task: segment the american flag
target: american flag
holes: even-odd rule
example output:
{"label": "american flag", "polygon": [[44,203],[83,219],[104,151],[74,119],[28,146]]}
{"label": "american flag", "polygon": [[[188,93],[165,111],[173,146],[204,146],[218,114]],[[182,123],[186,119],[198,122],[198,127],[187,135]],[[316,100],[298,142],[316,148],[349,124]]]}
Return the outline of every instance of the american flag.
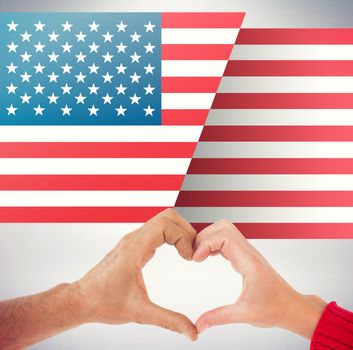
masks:
{"label": "american flag", "polygon": [[236,42],[186,177],[177,202],[178,210],[199,229],[214,221],[225,217],[231,219],[248,238],[353,238],[353,29],[332,29],[328,28],[306,29],[275,28],[271,29],[242,28]]}
{"label": "american flag", "polygon": [[203,126],[209,111],[244,17],[242,13],[0,13],[0,20],[0,222],[96,222],[139,223],[145,221],[165,208],[174,205]]}

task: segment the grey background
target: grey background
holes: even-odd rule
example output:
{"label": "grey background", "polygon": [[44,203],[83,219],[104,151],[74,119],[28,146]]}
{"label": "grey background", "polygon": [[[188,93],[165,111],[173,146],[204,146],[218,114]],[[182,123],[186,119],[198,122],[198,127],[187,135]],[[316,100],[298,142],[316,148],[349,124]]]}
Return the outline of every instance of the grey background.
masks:
{"label": "grey background", "polygon": [[[61,282],[75,280],[102,258],[124,233],[133,228],[128,225],[102,224],[0,224],[0,300],[41,291]],[[353,0],[303,0],[297,1],[271,0],[242,1],[228,0],[193,0],[143,1],[139,0],[119,1],[101,0],[97,2],[56,0],[50,1],[13,0],[0,2],[0,11],[219,11],[247,11],[244,27],[353,27]],[[205,333],[197,343],[191,343],[178,335],[157,328],[132,325],[117,326],[95,325],[85,325],[33,346],[33,349],[135,349],[144,348],[161,350],[168,349],[275,349],[297,350],[310,348],[306,340],[279,329],[258,329],[244,325],[233,325],[216,328]],[[292,285],[302,292],[317,294],[328,301],[335,300],[344,307],[353,309],[351,268],[353,264],[353,240],[258,240],[252,242]],[[241,280],[222,259],[216,258],[199,265],[185,262],[179,259],[171,247],[163,247],[145,271],[146,279],[152,299],[162,305],[184,312],[194,320],[205,310],[223,303],[232,302],[240,292]]]}

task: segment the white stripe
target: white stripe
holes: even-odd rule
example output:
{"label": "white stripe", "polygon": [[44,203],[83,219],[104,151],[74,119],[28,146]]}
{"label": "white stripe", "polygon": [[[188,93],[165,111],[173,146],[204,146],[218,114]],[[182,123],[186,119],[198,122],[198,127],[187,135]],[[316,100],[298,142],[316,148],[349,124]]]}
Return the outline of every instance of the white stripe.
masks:
{"label": "white stripe", "polygon": [[191,191],[231,191],[306,191],[353,191],[353,175],[311,175],[304,174],[294,175],[288,174],[282,175],[256,175],[250,174],[248,175],[187,175],[184,180],[182,190]]}
{"label": "white stripe", "polygon": [[226,77],[222,78],[218,91],[220,93],[353,93],[353,77],[319,77]]}
{"label": "white stripe", "polygon": [[195,158],[353,158],[353,142],[199,142],[194,155]]}
{"label": "white stripe", "polygon": [[353,45],[235,45],[231,55],[231,60],[353,60]]}
{"label": "white stripe", "polygon": [[183,110],[188,109],[210,109],[211,106],[214,99],[215,93],[162,93],[162,108],[165,109]]}
{"label": "white stripe", "polygon": [[187,221],[202,223],[202,222],[211,223],[221,219],[226,218],[236,223],[353,223],[353,207],[245,207],[194,207],[190,208],[186,207],[178,207],[177,210]]}
{"label": "white stripe", "polygon": [[146,206],[150,207],[157,206],[166,207],[174,205],[178,191],[0,191],[0,206],[7,207],[36,206],[51,207],[56,206],[85,207],[94,206],[92,207],[117,206],[129,206],[133,207],[140,206]]}
{"label": "white stripe", "polygon": [[163,60],[161,69],[162,73],[162,77],[222,77],[227,63],[227,61],[223,60]]}
{"label": "white stripe", "polygon": [[206,125],[279,125],[353,125],[353,109],[332,109],[328,110],[320,109],[297,109],[293,110],[289,109],[222,109],[216,110],[212,109],[208,115]]}
{"label": "white stripe", "polygon": [[136,158],[132,159],[128,158],[126,159],[84,158],[80,159],[74,158],[53,159],[39,158],[0,158],[0,174],[12,175],[19,174],[72,174],[131,174],[185,174],[191,160],[187,158],[173,159],[167,158],[163,159],[151,158],[138,159]]}
{"label": "white stripe", "polygon": [[239,28],[162,28],[161,41],[162,44],[234,44],[239,31]]}
{"label": "white stripe", "polygon": [[197,142],[203,126],[122,126],[117,126],[0,126],[0,142]]}

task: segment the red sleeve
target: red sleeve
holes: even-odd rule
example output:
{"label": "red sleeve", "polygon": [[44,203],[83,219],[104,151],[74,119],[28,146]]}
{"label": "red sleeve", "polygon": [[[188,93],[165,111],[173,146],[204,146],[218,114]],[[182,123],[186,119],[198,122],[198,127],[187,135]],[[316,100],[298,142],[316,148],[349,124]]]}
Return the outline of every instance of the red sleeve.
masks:
{"label": "red sleeve", "polygon": [[353,349],[353,313],[339,307],[335,302],[330,302],[327,306],[320,320],[319,321],[312,338],[310,350],[344,350]]}

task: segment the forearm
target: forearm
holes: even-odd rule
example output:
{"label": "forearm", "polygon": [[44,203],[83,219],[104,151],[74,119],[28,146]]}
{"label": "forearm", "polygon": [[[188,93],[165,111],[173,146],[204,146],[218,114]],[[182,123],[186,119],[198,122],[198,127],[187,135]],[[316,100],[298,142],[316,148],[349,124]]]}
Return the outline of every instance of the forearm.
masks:
{"label": "forearm", "polygon": [[86,321],[86,317],[78,295],[75,285],[67,284],[61,284],[45,292],[39,294],[0,302],[0,349],[21,349],[71,328],[78,326]]}

